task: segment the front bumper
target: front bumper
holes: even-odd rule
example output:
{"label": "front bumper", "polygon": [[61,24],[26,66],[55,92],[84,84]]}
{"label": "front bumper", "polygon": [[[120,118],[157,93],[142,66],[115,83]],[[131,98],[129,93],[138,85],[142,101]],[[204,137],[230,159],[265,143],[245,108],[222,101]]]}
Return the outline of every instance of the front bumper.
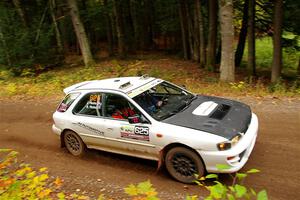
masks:
{"label": "front bumper", "polygon": [[[235,172],[239,170],[244,166],[248,159],[254,147],[257,135],[258,129],[258,119],[256,115],[252,112],[252,117],[247,131],[241,139],[235,146],[228,150],[224,151],[206,151],[198,150],[198,152],[201,156],[203,160],[206,167],[207,172],[228,173]],[[218,164],[227,165],[231,168],[225,170],[221,170],[216,167]]]}

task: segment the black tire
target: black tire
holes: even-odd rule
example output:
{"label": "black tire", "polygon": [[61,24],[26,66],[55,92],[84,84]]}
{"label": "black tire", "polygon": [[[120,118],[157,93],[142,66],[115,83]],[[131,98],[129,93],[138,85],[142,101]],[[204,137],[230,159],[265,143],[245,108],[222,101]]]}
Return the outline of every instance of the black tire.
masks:
{"label": "black tire", "polygon": [[63,141],[67,149],[72,155],[81,157],[82,156],[86,153],[86,146],[85,144],[79,136],[74,132],[69,130],[65,132],[63,136]]}
{"label": "black tire", "polygon": [[205,172],[204,166],[200,157],[193,151],[187,148],[181,147],[175,147],[168,151],[165,158],[165,164],[167,169],[169,173],[172,177],[180,182],[191,184],[192,183],[196,180],[196,178],[195,174],[199,174],[199,177],[203,176]]}

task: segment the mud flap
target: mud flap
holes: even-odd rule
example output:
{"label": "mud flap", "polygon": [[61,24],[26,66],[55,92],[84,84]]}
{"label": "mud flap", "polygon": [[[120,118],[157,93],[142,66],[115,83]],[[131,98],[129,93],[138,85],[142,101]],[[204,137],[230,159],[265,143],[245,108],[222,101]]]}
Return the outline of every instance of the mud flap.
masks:
{"label": "mud flap", "polygon": [[163,149],[159,151],[159,158],[157,167],[156,172],[157,173],[158,173],[162,166],[164,161],[163,154],[164,156],[163,151]]}

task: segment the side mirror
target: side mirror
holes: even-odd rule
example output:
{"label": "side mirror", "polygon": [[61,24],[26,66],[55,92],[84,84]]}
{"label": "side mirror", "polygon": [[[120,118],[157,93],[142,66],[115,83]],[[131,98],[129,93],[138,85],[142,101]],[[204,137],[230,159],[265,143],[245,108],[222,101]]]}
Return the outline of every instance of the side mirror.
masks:
{"label": "side mirror", "polygon": [[134,124],[142,122],[141,121],[141,120],[140,116],[136,115],[128,117],[128,120],[130,124]]}

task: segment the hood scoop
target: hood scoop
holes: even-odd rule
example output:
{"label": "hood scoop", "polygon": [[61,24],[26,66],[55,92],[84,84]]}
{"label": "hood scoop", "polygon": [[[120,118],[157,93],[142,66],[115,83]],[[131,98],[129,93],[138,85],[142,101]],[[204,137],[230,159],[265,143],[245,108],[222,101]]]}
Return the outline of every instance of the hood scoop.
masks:
{"label": "hood scoop", "polygon": [[221,120],[222,120],[229,111],[231,107],[231,106],[224,104],[219,104],[215,110],[210,116],[210,118]]}
{"label": "hood scoop", "polygon": [[218,104],[212,101],[207,101],[202,103],[191,113],[194,115],[202,116],[206,116],[210,115],[210,114],[218,105]]}

